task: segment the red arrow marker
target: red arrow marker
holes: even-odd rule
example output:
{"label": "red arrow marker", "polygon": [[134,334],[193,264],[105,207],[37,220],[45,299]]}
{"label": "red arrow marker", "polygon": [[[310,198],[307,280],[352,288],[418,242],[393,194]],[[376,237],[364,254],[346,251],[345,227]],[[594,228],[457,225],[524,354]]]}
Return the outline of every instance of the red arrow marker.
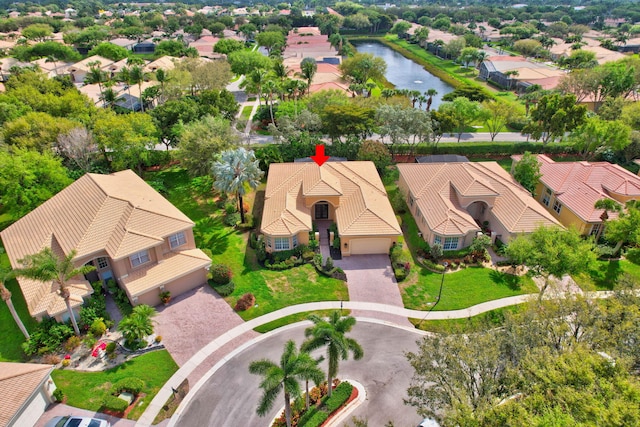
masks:
{"label": "red arrow marker", "polygon": [[318,166],[322,166],[322,164],[330,157],[325,155],[325,146],[320,144],[319,144],[317,145],[316,146],[316,152],[314,156],[310,156],[316,163]]}

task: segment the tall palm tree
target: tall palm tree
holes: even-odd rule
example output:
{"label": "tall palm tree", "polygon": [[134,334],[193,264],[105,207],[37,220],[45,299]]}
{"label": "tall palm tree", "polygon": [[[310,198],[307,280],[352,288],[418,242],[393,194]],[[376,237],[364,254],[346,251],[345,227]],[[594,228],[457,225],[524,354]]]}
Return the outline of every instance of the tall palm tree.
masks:
{"label": "tall palm tree", "polygon": [[267,101],[266,101],[269,106],[270,116],[272,124],[275,125],[274,115],[273,110],[274,93],[278,93],[278,83],[271,79],[264,82],[263,88],[267,96]]}
{"label": "tall palm tree", "polygon": [[327,347],[328,372],[328,394],[331,395],[333,378],[337,375],[338,371],[339,360],[347,360],[350,351],[356,361],[363,357],[363,350],[361,346],[358,342],[351,338],[346,337],[345,334],[350,331],[356,322],[356,318],[349,316],[342,317],[339,311],[333,311],[327,320],[316,315],[311,315],[307,318],[315,324],[305,330],[305,336],[309,338],[302,346],[300,350],[309,352],[325,346]]}
{"label": "tall palm tree", "polygon": [[159,96],[164,96],[164,85],[170,80],[170,76],[168,74],[164,69],[160,68],[156,70],[155,75],[156,80],[160,83],[160,92]]}
{"label": "tall palm tree", "polygon": [[100,98],[103,102],[104,106],[113,109],[117,103],[125,99],[117,94],[118,93],[110,86],[104,89],[101,93]]}
{"label": "tall palm tree", "polygon": [[285,409],[285,418],[287,426],[291,427],[291,399],[299,397],[301,393],[301,387],[297,380],[311,378],[318,384],[323,379],[323,372],[317,367],[317,362],[307,352],[299,352],[294,341],[290,340],[285,345],[279,365],[267,359],[256,360],[249,365],[249,372],[255,374],[264,376],[259,386],[263,391],[257,410],[258,415],[263,416],[272,408],[275,401],[281,390],[284,391]]}
{"label": "tall palm tree", "polygon": [[425,93],[426,96],[428,97],[426,105],[426,111],[430,111],[431,106],[433,101],[433,96],[437,95],[438,94],[437,90],[433,89],[428,89]]}
{"label": "tall palm tree", "polygon": [[99,68],[99,61],[94,61],[89,64],[90,66],[89,72],[87,74],[84,81],[85,84],[98,84],[99,90],[101,94],[103,91],[102,83],[106,82],[107,78],[106,72]]}
{"label": "tall palm tree", "polygon": [[602,223],[596,234],[595,238],[595,242],[598,242],[604,230],[607,221],[609,217],[609,212],[622,212],[622,206],[617,202],[612,199],[606,198],[602,198],[604,199],[597,200],[594,205],[594,209],[601,209],[604,211],[600,216]]}
{"label": "tall palm tree", "polygon": [[147,77],[147,73],[145,73],[143,67],[139,65],[133,65],[129,70],[129,80],[130,84],[137,84],[139,91],[139,96],[142,112],[144,112],[144,102],[142,102],[142,84]]}
{"label": "tall palm tree", "polygon": [[248,151],[241,147],[234,150],[230,150],[224,151],[221,155],[221,160],[214,163],[212,170],[214,177],[214,188],[229,193],[235,193],[236,195],[242,223],[246,222],[243,205],[243,196],[246,191],[245,186],[247,185],[253,189],[257,188],[264,173],[259,169],[259,161],[257,160],[253,151]]}
{"label": "tall palm tree", "polygon": [[317,71],[317,61],[313,58],[308,57],[303,59],[300,65],[301,69],[300,76],[307,81],[308,90],[310,90],[311,83]]}
{"label": "tall palm tree", "polygon": [[12,295],[10,291],[6,288],[5,283],[14,277],[14,272],[8,269],[0,267],[0,296],[7,305],[11,314],[19,328],[27,340],[31,338],[24,324],[20,318],[12,302],[11,297]]}
{"label": "tall palm tree", "polygon": [[45,63],[53,63],[55,74],[58,75],[57,64],[58,59],[55,54],[54,56],[53,54],[48,56],[47,56],[45,60]]}
{"label": "tall palm tree", "polygon": [[45,282],[52,282],[52,289],[56,291],[64,300],[76,335],[81,335],[70,302],[70,289],[69,280],[77,276],[87,274],[96,268],[90,265],[84,265],[80,267],[75,267],[73,260],[76,254],[75,250],[64,256],[62,258],[55,254],[51,248],[47,247],[35,254],[29,255],[18,261],[24,267],[15,271],[17,276],[28,278]]}

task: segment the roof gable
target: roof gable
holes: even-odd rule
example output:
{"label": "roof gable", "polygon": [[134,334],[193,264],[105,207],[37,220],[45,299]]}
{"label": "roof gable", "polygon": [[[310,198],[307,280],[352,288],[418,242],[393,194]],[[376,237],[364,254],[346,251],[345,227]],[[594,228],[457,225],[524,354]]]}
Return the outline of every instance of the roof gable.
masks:
{"label": "roof gable", "polygon": [[49,365],[26,363],[16,363],[0,362],[0,390],[6,391],[3,395],[3,402],[0,406],[0,425],[4,426],[8,425],[34,393],[49,376],[54,367]]}

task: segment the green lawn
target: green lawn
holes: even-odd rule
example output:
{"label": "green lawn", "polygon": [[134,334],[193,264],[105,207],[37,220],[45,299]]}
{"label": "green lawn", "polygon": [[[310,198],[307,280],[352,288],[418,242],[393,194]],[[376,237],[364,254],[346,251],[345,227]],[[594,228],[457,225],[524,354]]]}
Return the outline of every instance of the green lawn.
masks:
{"label": "green lawn", "polygon": [[241,119],[249,120],[253,106],[245,106],[242,111],[241,115]]}
{"label": "green lawn", "polygon": [[[501,273],[491,269],[476,267],[470,267],[454,273],[445,273],[442,294],[439,304],[434,308],[435,311],[454,310],[465,308],[484,302],[511,296],[539,292],[532,279],[526,276],[519,277]],[[420,268],[416,280],[411,284],[411,278],[401,284],[402,297],[406,309],[428,310],[436,300],[443,277],[442,274],[436,273]]]}
{"label": "green lawn", "polygon": [[135,377],[145,381],[145,387],[141,393],[147,394],[142,400],[131,412],[128,416],[129,419],[138,419],[159,390],[178,369],[177,365],[166,350],[144,354],[109,370],[97,372],[83,372],[71,370],[54,370],[51,375],[56,384],[67,397],[67,404],[76,407],[93,411],[97,411],[101,408],[104,397],[108,395],[112,384],[124,378]]}
{"label": "green lawn", "polygon": [[[222,222],[221,210],[216,207],[213,200],[203,200],[194,196],[189,187],[190,180],[185,170],[175,167],[162,171],[149,174],[149,178],[163,180],[168,190],[168,199],[195,222],[194,233],[197,247],[211,250],[213,257],[213,263],[221,263],[229,265],[234,273],[235,292],[226,299],[232,307],[242,294],[252,292],[256,298],[256,305],[250,309],[239,314],[243,319],[247,320],[288,306],[307,302],[333,300],[348,300],[348,290],[344,282],[319,275],[310,264],[284,271],[273,271],[262,268],[256,261],[254,251],[247,247],[248,233],[225,226]],[[259,210],[253,213],[259,216]]]}
{"label": "green lawn", "polygon": [[640,265],[631,262],[627,260],[616,260],[608,261],[598,260],[589,272],[572,276],[583,291],[610,290],[614,289],[614,285],[623,274],[628,274],[636,280],[640,282]]}
{"label": "green lawn", "polygon": [[[25,340],[13,318],[6,304],[3,301],[0,305],[0,361],[11,362],[21,362],[26,360],[21,345]],[[12,301],[18,314],[29,331],[33,330],[38,323],[29,315],[26,303],[18,284],[15,279],[4,284],[12,294]],[[10,266],[7,254],[2,250],[0,254],[0,266],[4,268],[9,268]]]}
{"label": "green lawn", "polygon": [[[335,310],[319,310],[315,311],[294,314],[284,317],[254,328],[255,332],[264,333],[274,330],[283,326],[306,320],[307,320],[308,316],[313,314],[322,317],[327,317]],[[342,315],[346,316],[350,315],[350,310],[341,310]]]}
{"label": "green lawn", "polygon": [[520,304],[486,312],[476,316],[461,319],[439,320],[430,320],[422,318],[418,319],[410,318],[410,322],[418,329],[436,333],[472,333],[499,327],[504,323],[504,314],[507,312],[516,313],[522,311],[526,305]]}

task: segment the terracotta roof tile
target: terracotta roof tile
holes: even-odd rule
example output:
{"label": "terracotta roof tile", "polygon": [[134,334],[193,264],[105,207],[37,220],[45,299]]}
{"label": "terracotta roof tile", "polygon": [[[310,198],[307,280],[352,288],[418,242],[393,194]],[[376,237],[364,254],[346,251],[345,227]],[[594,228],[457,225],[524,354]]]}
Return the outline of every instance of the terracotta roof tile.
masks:
{"label": "terracotta roof tile", "polygon": [[0,405],[0,427],[7,426],[12,419],[37,389],[49,376],[54,367],[49,365],[26,363],[16,363],[0,362],[0,390],[4,390],[2,405]]}

